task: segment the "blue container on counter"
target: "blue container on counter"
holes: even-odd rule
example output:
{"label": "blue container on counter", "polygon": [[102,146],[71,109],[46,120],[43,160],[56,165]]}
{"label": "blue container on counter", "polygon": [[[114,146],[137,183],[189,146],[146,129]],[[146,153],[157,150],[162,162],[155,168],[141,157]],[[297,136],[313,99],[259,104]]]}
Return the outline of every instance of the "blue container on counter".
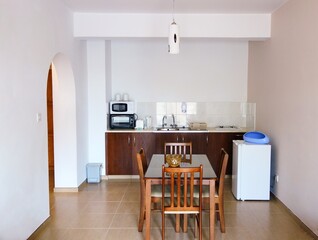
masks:
{"label": "blue container on counter", "polygon": [[269,142],[269,137],[265,134],[261,132],[257,131],[251,131],[253,132],[248,132],[243,135],[244,142],[245,141],[250,143],[259,144],[268,144]]}

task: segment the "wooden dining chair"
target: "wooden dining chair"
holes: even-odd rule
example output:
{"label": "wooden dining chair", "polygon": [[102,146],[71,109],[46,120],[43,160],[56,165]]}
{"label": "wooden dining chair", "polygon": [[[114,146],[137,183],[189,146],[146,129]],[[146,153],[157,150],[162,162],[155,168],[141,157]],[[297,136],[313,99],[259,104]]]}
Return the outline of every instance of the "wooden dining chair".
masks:
{"label": "wooden dining chair", "polygon": [[[225,233],[225,227],[224,206],[224,186],[226,171],[229,156],[227,152],[222,148],[220,154],[220,167],[217,173],[216,190],[214,194],[215,206],[216,204],[215,210],[217,214],[217,218],[220,222],[220,228],[222,233]],[[209,192],[209,187],[207,186],[203,186],[202,190],[202,194],[203,202],[207,205],[208,205],[210,196],[214,196]],[[198,189],[195,188],[195,192],[194,194],[196,198],[199,198],[200,194]]]}
{"label": "wooden dining chair", "polygon": [[[145,191],[146,193],[144,175],[148,167],[146,156],[143,148],[141,148],[139,152],[137,154],[137,163],[138,171],[140,179],[140,211],[138,227],[138,231],[142,233],[144,223],[145,215]],[[162,194],[161,185],[152,185],[151,192],[151,202],[156,204],[160,202],[162,198]],[[165,193],[165,197],[169,197],[170,192]]]}
{"label": "wooden dining chair", "polygon": [[170,201],[162,201],[162,239],[166,238],[165,237],[165,214],[176,214],[176,217],[181,215],[190,214],[195,214],[195,218],[197,222],[199,231],[199,239],[202,240],[202,194],[199,195],[199,201],[194,201],[194,191],[195,177],[197,181],[198,179],[199,193],[202,193],[202,186],[203,168],[201,164],[200,167],[178,168],[165,167],[163,164],[162,169],[162,196],[166,196],[165,195],[166,184],[170,186]]}
{"label": "wooden dining chair", "polygon": [[182,162],[187,162],[191,164],[192,164],[192,142],[166,142],[164,146],[164,159],[166,159],[166,155],[169,154],[180,154],[182,157]]}

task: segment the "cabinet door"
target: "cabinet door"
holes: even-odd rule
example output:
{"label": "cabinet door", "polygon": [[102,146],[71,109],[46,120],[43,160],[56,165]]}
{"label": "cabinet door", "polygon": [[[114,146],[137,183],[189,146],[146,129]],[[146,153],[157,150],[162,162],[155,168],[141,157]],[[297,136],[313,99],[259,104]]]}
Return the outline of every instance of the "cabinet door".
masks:
{"label": "cabinet door", "polygon": [[154,133],[155,135],[155,152],[153,153],[159,154],[163,154],[164,152],[164,143],[167,142],[178,142],[180,141],[179,137],[177,133]]}
{"label": "cabinet door", "polygon": [[220,154],[221,148],[224,148],[225,150],[229,155],[229,159],[226,174],[231,175],[232,173],[232,141],[234,140],[238,140],[242,139],[244,133],[209,133],[208,136],[208,145],[207,154],[212,166],[216,173],[219,171],[220,165]]}
{"label": "cabinet door", "polygon": [[106,156],[107,175],[131,175],[132,169],[132,141],[130,133],[106,133]]}
{"label": "cabinet door", "polygon": [[182,142],[192,142],[192,153],[195,154],[206,154],[207,152],[208,141],[207,137],[208,137],[207,133],[181,133],[179,138],[181,138]]}
{"label": "cabinet door", "polygon": [[136,175],[140,174],[138,172],[136,156],[142,147],[143,148],[146,155],[146,158],[149,165],[153,153],[154,153],[155,144],[155,140],[154,133],[134,133],[131,135],[132,145],[132,155],[131,159],[132,163],[132,170],[131,175]]}

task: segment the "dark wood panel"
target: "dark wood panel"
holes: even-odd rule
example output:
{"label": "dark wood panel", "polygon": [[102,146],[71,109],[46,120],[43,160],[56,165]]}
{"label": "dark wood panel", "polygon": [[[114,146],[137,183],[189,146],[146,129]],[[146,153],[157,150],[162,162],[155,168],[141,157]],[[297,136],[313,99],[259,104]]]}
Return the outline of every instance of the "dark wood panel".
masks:
{"label": "dark wood panel", "polygon": [[106,162],[107,170],[107,175],[131,175],[132,163],[131,159],[132,155],[131,148],[131,134],[127,133],[106,133],[106,148],[107,164]]}
{"label": "dark wood panel", "polygon": [[153,153],[159,154],[163,154],[164,152],[164,146],[165,142],[177,142],[179,141],[178,134],[176,133],[154,133],[155,135],[155,152]]}
{"label": "dark wood panel", "polygon": [[107,175],[136,175],[138,174],[136,162],[136,155],[140,148],[144,148],[148,163],[150,161],[152,154],[164,154],[164,142],[192,142],[193,152],[195,154],[207,154],[213,168],[218,171],[220,163],[220,154],[221,148],[225,149],[229,155],[229,161],[226,174],[232,174],[232,141],[235,139],[242,139],[244,133],[156,133],[136,132],[132,133],[106,133],[106,157]]}
{"label": "dark wood panel", "polygon": [[209,133],[208,136],[208,140],[209,142],[208,147],[207,154],[212,166],[217,172],[220,167],[220,152],[223,147],[225,150],[229,155],[229,160],[227,168],[226,174],[231,175],[232,173],[232,141],[235,140],[239,140],[243,139],[243,134],[245,133]]}
{"label": "dark wood panel", "polygon": [[182,133],[180,135],[183,143],[184,142],[192,142],[192,153],[195,154],[206,154],[208,145],[207,133]]}
{"label": "dark wood panel", "polygon": [[145,153],[148,164],[149,164],[150,161],[153,153],[154,153],[155,143],[155,137],[153,133],[133,133],[132,136],[133,145],[131,150],[132,152],[132,174],[134,175],[138,175],[138,171],[136,159],[136,155],[139,151],[142,147],[143,148]]}

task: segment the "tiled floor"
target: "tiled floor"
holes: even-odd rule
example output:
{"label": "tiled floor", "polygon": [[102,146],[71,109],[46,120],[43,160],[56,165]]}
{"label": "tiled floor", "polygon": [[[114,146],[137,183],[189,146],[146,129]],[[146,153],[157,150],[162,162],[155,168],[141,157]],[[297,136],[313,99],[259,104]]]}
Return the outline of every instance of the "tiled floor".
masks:
{"label": "tiled floor", "polygon": [[[50,199],[51,209],[51,217],[34,235],[33,239],[84,240],[88,240],[92,239],[97,240],[101,239],[106,240],[125,240],[144,239],[144,234],[137,231],[139,207],[139,182],[125,182],[103,181],[98,184],[85,184],[84,189],[78,193],[51,193]],[[227,180],[225,198],[225,210],[226,230],[226,234],[221,234],[218,222],[215,228],[216,235],[216,240],[247,240],[251,239],[260,240],[301,240],[314,239],[300,227],[290,214],[276,200],[266,201],[236,201],[233,197],[230,190],[230,181]],[[172,216],[166,222],[167,227],[166,234],[166,239],[193,239],[193,229],[190,225],[188,233],[175,233],[174,228],[174,220]],[[152,239],[161,239],[161,216],[160,212],[152,212]],[[205,213],[203,217],[203,239],[208,239],[208,215]]]}

